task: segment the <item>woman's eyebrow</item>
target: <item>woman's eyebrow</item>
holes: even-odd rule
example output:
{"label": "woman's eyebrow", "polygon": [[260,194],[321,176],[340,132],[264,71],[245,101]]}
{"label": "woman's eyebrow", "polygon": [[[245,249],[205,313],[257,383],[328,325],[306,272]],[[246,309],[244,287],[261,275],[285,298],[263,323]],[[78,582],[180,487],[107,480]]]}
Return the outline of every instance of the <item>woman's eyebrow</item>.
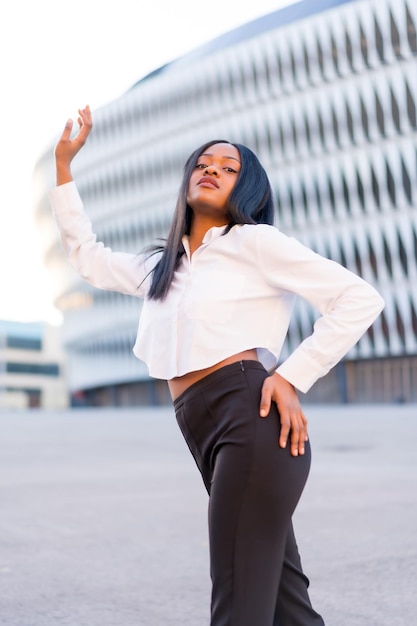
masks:
{"label": "woman's eyebrow", "polygon": [[[237,161],[239,164],[240,162],[240,160],[235,157],[231,156],[222,156],[224,157],[219,157],[225,160],[229,160],[229,159]],[[212,156],[214,155],[211,153],[204,153],[200,155],[200,157],[205,156],[213,157]]]}

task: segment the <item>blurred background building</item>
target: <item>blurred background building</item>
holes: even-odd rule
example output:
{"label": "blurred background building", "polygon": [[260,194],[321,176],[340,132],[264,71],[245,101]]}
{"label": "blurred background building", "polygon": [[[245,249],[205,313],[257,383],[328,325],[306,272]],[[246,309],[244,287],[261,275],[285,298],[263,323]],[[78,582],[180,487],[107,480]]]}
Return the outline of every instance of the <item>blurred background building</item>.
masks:
{"label": "blurred background building", "polygon": [[[387,302],[383,314],[342,363],[312,389],[307,401],[417,401],[417,3],[413,0],[307,0],[255,20],[162,67],[138,82],[121,98],[94,112],[95,126],[90,141],[74,163],[73,173],[99,239],[114,249],[136,252],[168,231],[185,160],[189,153],[208,139],[223,138],[246,144],[255,150],[270,175],[277,202],[277,224],[287,234],[292,235],[321,254],[338,261],[376,286]],[[140,301],[117,293],[97,291],[77,278],[62,254],[46,193],[54,183],[53,145],[38,162],[35,172],[35,204],[38,223],[43,232],[46,264],[54,278],[56,305],[64,314],[63,340],[68,356],[68,379],[73,401],[96,405],[162,403],[168,400],[165,383],[149,379],[145,366],[131,355],[141,306]],[[310,333],[316,315],[307,304],[299,302],[283,356]]]}
{"label": "blurred background building", "polygon": [[62,349],[60,329],[43,323],[26,323],[2,320],[0,324],[0,408],[38,408],[57,409],[67,407],[69,402],[65,366],[65,355]]}

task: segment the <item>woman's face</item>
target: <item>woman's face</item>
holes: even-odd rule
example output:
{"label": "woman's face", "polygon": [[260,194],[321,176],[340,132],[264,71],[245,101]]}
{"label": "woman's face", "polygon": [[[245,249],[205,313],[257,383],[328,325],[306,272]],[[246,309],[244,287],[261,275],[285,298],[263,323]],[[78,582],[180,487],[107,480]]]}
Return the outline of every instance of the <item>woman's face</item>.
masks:
{"label": "woman's face", "polygon": [[239,151],[233,145],[226,143],[220,143],[209,146],[199,157],[196,166],[190,177],[187,196],[187,202],[195,214],[202,213],[209,215],[223,224],[227,223],[227,205],[228,199],[236,183],[241,166]]}

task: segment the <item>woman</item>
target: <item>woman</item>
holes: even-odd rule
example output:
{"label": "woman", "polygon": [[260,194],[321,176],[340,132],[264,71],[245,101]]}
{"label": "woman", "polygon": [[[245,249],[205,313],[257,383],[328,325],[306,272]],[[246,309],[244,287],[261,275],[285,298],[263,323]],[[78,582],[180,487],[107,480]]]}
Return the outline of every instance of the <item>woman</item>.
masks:
{"label": "woman", "polygon": [[[303,626],[324,625],[321,616],[312,609],[292,527],[291,519],[307,478],[311,461],[307,422],[298,400],[296,389],[306,392],[317,379],[327,373],[357,341],[381,311],[384,302],[371,286],[339,265],[316,254],[273,228],[273,201],[269,181],[257,158],[248,148],[222,140],[207,143],[191,155],[186,164],[174,218],[165,246],[141,255],[117,253],[97,243],[71,175],[71,161],[84,144],[93,126],[90,108],[79,110],[79,133],[71,140],[72,120],[68,121],[56,148],[57,187],[49,192],[66,253],[76,272],[95,286],[145,298],[134,353],[147,363],[151,377],[167,379],[180,428],[195,459],[209,494],[209,527],[212,588],[211,626]],[[313,304],[322,313],[311,334],[277,369],[276,364],[288,327],[293,301],[297,293]]]}

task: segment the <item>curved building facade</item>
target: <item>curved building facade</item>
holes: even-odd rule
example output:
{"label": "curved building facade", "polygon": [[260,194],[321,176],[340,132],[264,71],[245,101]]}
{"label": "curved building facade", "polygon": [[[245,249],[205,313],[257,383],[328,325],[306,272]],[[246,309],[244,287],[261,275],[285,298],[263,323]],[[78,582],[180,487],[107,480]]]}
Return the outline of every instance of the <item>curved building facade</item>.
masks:
{"label": "curved building facade", "polygon": [[[380,318],[339,366],[313,388],[308,397],[313,401],[416,401],[417,392],[417,4],[412,0],[323,0],[315,3],[301,2],[246,25],[161,68],[138,82],[122,97],[95,112],[95,126],[89,142],[74,163],[74,175],[98,237],[113,249],[138,252],[147,244],[167,234],[185,159],[191,151],[207,140],[219,137],[246,144],[256,151],[269,174],[276,198],[277,225],[316,251],[339,262],[375,285],[387,302]],[[132,352],[141,302],[113,292],[100,292],[77,278],[62,254],[46,193],[54,183],[53,146],[37,164],[35,172],[35,203],[38,222],[44,233],[46,265],[54,277],[56,305],[64,314],[64,341],[69,357],[70,392],[94,404],[158,403],[167,401],[166,384],[149,380],[145,366],[133,357]],[[289,331],[287,352],[310,333],[316,313],[300,301]]]}

